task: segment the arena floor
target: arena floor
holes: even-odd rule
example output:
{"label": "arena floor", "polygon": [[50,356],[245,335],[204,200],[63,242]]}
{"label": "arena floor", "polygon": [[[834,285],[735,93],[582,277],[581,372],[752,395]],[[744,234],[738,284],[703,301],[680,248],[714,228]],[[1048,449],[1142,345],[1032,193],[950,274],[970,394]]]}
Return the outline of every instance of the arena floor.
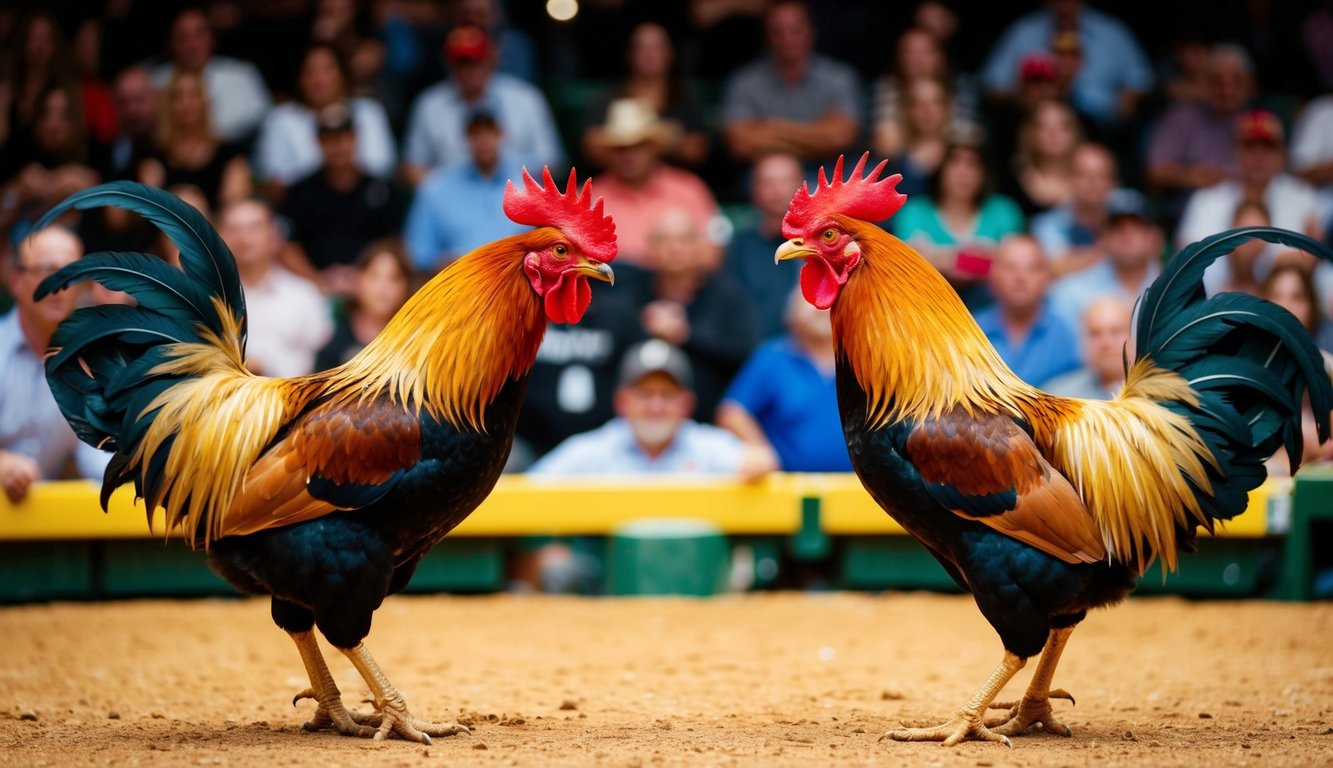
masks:
{"label": "arena floor", "polygon": [[[1055,682],[1077,696],[1077,707],[1058,701],[1057,714],[1075,731],[1072,740],[1042,733],[1015,740],[1015,749],[971,742],[955,748],[876,741],[888,727],[939,723],[970,696],[1000,657],[998,641],[967,598],[935,595],[771,594],[705,600],[661,599],[606,600],[512,596],[391,598],[379,612],[368,644],[418,716],[472,723],[475,735],[439,739],[430,747],[393,740],[382,743],[299,730],[313,704],[289,705],[292,694],[307,684],[294,645],[270,621],[265,600],[149,601],[0,608],[0,765],[259,766],[802,766],[1333,765],[1333,604],[1228,603],[1145,598],[1090,617],[1073,636]],[[345,659],[328,657],[348,701],[361,700],[367,692]],[[1005,692],[1020,693],[1033,664]]]}

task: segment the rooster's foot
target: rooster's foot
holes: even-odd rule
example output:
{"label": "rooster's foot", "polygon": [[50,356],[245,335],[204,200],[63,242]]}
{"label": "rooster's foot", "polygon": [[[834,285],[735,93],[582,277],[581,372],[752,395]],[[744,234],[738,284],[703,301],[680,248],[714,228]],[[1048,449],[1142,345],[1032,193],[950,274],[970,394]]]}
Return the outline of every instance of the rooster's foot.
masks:
{"label": "rooster's foot", "polygon": [[989,729],[981,721],[980,717],[970,717],[963,712],[958,717],[940,726],[929,728],[906,728],[891,730],[882,735],[880,740],[889,739],[897,741],[940,741],[945,746],[953,746],[963,741],[971,740],[997,742],[1012,748],[1010,739]]}
{"label": "rooster's foot", "polygon": [[378,713],[364,713],[347,709],[343,704],[340,697],[335,697],[328,703],[320,702],[314,690],[309,688],[295,695],[292,701],[294,707],[300,700],[309,698],[317,701],[317,707],[311,719],[302,725],[303,730],[311,732],[327,729],[335,729],[344,735],[368,738],[374,737],[383,721],[383,716]]}
{"label": "rooster's foot", "polygon": [[471,731],[465,726],[455,723],[436,723],[419,720],[410,714],[400,696],[376,703],[380,720],[377,728],[371,729],[370,735],[376,740],[383,740],[392,734],[406,740],[418,742],[429,746],[432,742],[431,737],[438,737],[465,734],[471,735]]}
{"label": "rooster's foot", "polygon": [[1050,732],[1068,737],[1072,735],[1071,729],[1054,717],[1050,699],[1064,699],[1074,703],[1074,697],[1062,688],[1050,691],[1045,698],[1035,698],[1025,697],[1017,702],[995,703],[989,707],[993,709],[1008,709],[1007,716],[988,721],[987,726],[997,733],[1008,736],[1020,735],[1038,725]]}

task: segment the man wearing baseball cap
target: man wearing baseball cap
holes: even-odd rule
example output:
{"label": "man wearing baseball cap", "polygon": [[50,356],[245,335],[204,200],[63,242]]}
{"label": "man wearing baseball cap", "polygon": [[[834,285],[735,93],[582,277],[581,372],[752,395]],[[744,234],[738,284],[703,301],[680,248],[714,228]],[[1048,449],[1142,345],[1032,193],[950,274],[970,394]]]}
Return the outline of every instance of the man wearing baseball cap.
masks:
{"label": "man wearing baseball cap", "polygon": [[632,345],[621,362],[619,386],[614,397],[615,418],[600,428],[568,438],[530,468],[529,474],[555,476],[600,474],[611,475],[672,473],[743,474],[747,448],[731,433],[721,428],[692,421],[689,417],[694,407],[693,372],[685,352],[657,338]]}
{"label": "man wearing baseball cap", "polygon": [[[1230,228],[1237,206],[1245,200],[1261,201],[1270,213],[1274,226],[1308,234],[1317,238],[1320,234],[1315,189],[1286,171],[1285,131],[1277,115],[1265,110],[1251,110],[1241,114],[1236,123],[1236,177],[1222,181],[1194,192],[1189,199],[1176,234],[1177,247],[1181,247],[1210,235]],[[1205,286],[1210,293],[1216,292],[1230,281],[1228,260],[1218,260],[1205,274]],[[1320,282],[1333,278],[1332,273]]]}
{"label": "man wearing baseball cap", "polygon": [[413,105],[404,142],[404,177],[413,185],[417,185],[431,168],[461,162],[468,158],[466,127],[469,116],[481,111],[491,114],[505,130],[503,149],[519,163],[533,169],[547,165],[558,166],[564,159],[562,146],[549,105],[536,87],[518,78],[496,71],[497,54],[488,33],[479,26],[459,25],[450,31],[444,40],[443,53],[451,74],[450,78],[423,91]]}

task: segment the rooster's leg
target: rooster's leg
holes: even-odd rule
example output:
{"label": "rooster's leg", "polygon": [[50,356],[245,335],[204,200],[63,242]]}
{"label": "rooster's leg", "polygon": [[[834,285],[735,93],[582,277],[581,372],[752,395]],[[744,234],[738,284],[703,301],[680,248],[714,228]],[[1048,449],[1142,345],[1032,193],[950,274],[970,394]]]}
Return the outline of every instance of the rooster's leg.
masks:
{"label": "rooster's leg", "polygon": [[351,649],[341,649],[347,656],[369,686],[374,697],[375,707],[383,718],[373,735],[376,740],[384,739],[392,733],[406,739],[430,745],[432,736],[446,736],[472,732],[467,727],[454,723],[437,724],[418,720],[411,715],[402,696],[392,685],[367,650],[363,642]]}
{"label": "rooster's leg", "polygon": [[964,740],[978,740],[998,742],[1013,746],[1007,736],[989,730],[983,721],[983,715],[999,692],[1025,664],[1025,659],[1006,650],[1003,659],[982,687],[951,721],[933,728],[907,728],[888,731],[880,739],[888,738],[899,741],[942,741],[945,746],[952,746]]}
{"label": "rooster's leg", "polygon": [[373,736],[382,722],[382,716],[378,714],[364,714],[346,709],[341,698],[341,694],[332,677],[319,649],[313,631],[289,632],[297,646],[311,682],[311,687],[293,697],[293,705],[305,698],[315,699],[317,707],[312,718],[303,725],[303,730],[314,731],[332,727],[347,735],[366,737]]}
{"label": "rooster's leg", "polygon": [[1040,725],[1049,731],[1067,737],[1072,735],[1072,730],[1054,717],[1050,699],[1066,699],[1073,703],[1073,696],[1062,689],[1051,690],[1051,684],[1056,666],[1073,627],[1067,627],[1052,630],[1031,681],[1022,699],[1017,702],[991,704],[992,708],[1009,710],[1008,716],[988,723],[993,732],[1007,736],[1019,735],[1036,725]]}

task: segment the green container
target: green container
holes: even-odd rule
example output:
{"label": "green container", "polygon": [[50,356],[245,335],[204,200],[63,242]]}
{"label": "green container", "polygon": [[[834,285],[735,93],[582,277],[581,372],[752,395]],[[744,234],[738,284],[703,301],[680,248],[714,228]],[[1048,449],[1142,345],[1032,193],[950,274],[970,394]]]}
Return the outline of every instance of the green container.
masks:
{"label": "green container", "polygon": [[607,555],[607,593],[613,595],[667,595],[710,596],[726,591],[730,567],[730,546],[727,538],[717,526],[707,521],[694,519],[662,519],[648,518],[626,524],[613,531]]}

